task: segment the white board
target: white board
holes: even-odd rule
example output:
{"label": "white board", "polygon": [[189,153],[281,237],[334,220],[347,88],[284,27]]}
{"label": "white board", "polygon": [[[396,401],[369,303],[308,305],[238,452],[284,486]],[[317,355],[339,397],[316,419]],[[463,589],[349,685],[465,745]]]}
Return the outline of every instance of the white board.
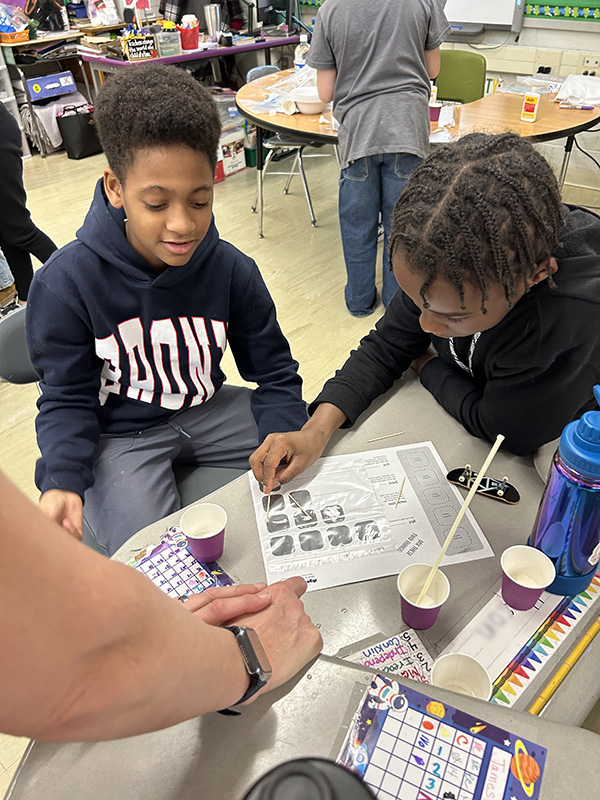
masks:
{"label": "white board", "polygon": [[447,18],[450,22],[481,24],[485,26],[504,27],[511,28],[515,12],[515,5],[521,5],[522,0],[475,0],[447,0],[444,10]]}

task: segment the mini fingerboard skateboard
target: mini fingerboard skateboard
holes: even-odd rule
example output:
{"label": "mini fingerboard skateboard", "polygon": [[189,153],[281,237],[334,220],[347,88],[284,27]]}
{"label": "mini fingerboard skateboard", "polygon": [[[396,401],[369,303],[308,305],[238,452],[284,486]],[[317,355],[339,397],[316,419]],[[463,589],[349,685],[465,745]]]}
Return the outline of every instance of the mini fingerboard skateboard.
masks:
{"label": "mini fingerboard skateboard", "polygon": [[[505,476],[501,479],[496,479],[484,475],[476,492],[476,493],[496,499],[509,504],[517,504],[520,499],[520,495],[515,486],[508,482],[508,478]],[[447,480],[451,483],[469,490],[479,474],[471,469],[471,465],[467,464],[464,468],[459,468],[449,471],[446,476]]]}

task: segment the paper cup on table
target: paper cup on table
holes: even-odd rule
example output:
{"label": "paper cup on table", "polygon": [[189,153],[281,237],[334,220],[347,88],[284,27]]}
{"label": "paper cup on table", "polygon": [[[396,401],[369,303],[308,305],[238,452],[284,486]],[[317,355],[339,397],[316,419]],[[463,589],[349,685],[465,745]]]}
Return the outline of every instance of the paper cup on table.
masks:
{"label": "paper cup on table", "polygon": [[440,103],[429,103],[429,117],[431,122],[438,122],[440,115],[442,104]]}
{"label": "paper cup on table", "polygon": [[405,567],[398,576],[397,584],[401,599],[401,612],[403,621],[410,627],[416,630],[427,629],[435,623],[441,607],[448,598],[450,590],[449,581],[441,571],[437,570],[433,579],[420,605],[415,605],[433,566],[427,564],[417,563]]}
{"label": "paper cup on table", "polygon": [[297,110],[295,102],[289,98],[283,101],[282,108],[283,113],[287,115],[291,115],[295,114]]}
{"label": "paper cup on table", "polygon": [[208,503],[201,503],[190,507],[181,515],[180,526],[188,541],[188,547],[192,554],[198,561],[205,562],[215,561],[222,556],[224,545],[224,539],[227,516],[225,510],[216,504]]}
{"label": "paper cup on table", "polygon": [[553,582],[556,575],[555,566],[548,556],[536,548],[526,545],[516,545],[504,551],[501,557],[502,577],[502,596],[506,604],[516,610],[527,610],[533,607],[542,594],[543,590]]}
{"label": "paper cup on table", "polygon": [[492,691],[492,682],[488,672],[479,661],[470,655],[459,653],[450,653],[441,656],[433,663],[431,674],[431,684],[451,691],[489,701]]}

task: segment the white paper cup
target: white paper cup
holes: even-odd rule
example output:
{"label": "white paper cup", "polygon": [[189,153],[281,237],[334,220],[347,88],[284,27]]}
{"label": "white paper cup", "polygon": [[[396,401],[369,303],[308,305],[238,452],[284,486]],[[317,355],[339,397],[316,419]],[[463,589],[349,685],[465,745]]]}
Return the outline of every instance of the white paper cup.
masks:
{"label": "white paper cup", "polygon": [[476,659],[470,655],[459,653],[450,653],[441,656],[433,663],[431,675],[431,684],[451,691],[489,701],[492,691],[492,681],[486,668]]}
{"label": "white paper cup", "polygon": [[400,573],[397,580],[397,587],[401,597],[401,613],[403,620],[407,625],[415,630],[421,630],[429,628],[434,624],[441,608],[448,598],[450,590],[450,585],[446,576],[438,569],[420,605],[416,605],[417,600],[433,567],[427,564],[417,563],[405,567]]}
{"label": "white paper cup", "polygon": [[223,554],[225,529],[227,522],[227,515],[224,509],[213,503],[198,503],[185,510],[180,519],[180,526],[188,541],[188,547],[194,557],[201,562],[207,563],[217,560]]}
{"label": "white paper cup", "polygon": [[555,580],[556,574],[555,566],[550,558],[540,550],[528,545],[516,545],[505,550],[501,556],[502,580],[502,596],[507,605],[516,610],[527,610],[533,607],[545,589]]}
{"label": "white paper cup", "polygon": [[297,109],[294,100],[288,98],[283,101],[282,106],[283,113],[287,115],[292,115],[296,113]]}

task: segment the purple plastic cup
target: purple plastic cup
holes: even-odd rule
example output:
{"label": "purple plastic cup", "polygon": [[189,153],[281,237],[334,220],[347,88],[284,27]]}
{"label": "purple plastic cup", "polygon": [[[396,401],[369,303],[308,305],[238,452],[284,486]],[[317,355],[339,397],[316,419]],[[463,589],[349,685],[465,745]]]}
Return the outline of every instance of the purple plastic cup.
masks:
{"label": "purple plastic cup", "polygon": [[401,599],[401,613],[403,621],[410,627],[416,630],[421,630],[429,628],[434,624],[441,608],[448,598],[450,590],[450,585],[446,576],[438,569],[420,605],[415,604],[432,568],[431,565],[417,563],[405,567],[399,574],[397,584]]}
{"label": "purple plastic cup", "polygon": [[430,122],[438,122],[440,116],[442,105],[441,103],[429,103],[429,114]]}
{"label": "purple plastic cup", "polygon": [[208,503],[202,503],[191,506],[181,515],[180,526],[188,541],[188,548],[196,560],[203,562],[213,562],[222,556],[224,547],[224,539],[227,516],[225,510],[216,504]]}
{"label": "purple plastic cup", "polygon": [[527,610],[532,608],[540,597],[542,593],[554,580],[556,575],[555,566],[549,557],[536,548],[526,545],[518,545],[509,548],[503,552],[501,557],[502,577],[502,596],[505,603],[515,610]]}

